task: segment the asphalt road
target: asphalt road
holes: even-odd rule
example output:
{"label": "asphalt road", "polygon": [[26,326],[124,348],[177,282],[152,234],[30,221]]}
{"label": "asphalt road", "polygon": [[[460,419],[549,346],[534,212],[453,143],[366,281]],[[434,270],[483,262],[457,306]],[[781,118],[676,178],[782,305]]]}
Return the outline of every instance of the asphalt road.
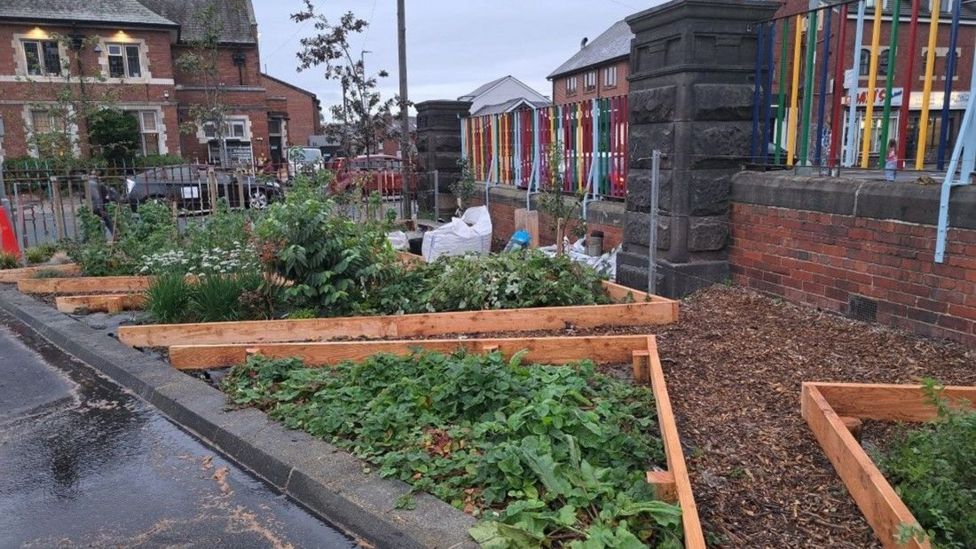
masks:
{"label": "asphalt road", "polygon": [[0,547],[301,547],[350,548],[356,546],[350,539],[222,458],[163,417],[149,405],[56,348],[19,323],[0,313]]}

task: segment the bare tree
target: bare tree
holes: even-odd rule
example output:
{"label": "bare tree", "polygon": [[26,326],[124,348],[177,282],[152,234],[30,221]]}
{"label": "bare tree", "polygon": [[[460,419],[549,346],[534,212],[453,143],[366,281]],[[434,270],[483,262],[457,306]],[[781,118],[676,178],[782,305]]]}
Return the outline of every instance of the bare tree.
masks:
{"label": "bare tree", "polygon": [[185,74],[192,74],[197,78],[203,93],[203,102],[192,102],[188,110],[188,120],[181,128],[183,133],[194,134],[211,126],[214,130],[214,138],[218,141],[220,165],[227,166],[228,156],[226,145],[226,124],[229,108],[224,100],[224,85],[220,82],[219,67],[221,51],[220,40],[223,30],[223,25],[219,15],[217,3],[211,0],[194,15],[200,24],[201,35],[188,43],[190,49],[178,57],[175,62],[176,68]]}

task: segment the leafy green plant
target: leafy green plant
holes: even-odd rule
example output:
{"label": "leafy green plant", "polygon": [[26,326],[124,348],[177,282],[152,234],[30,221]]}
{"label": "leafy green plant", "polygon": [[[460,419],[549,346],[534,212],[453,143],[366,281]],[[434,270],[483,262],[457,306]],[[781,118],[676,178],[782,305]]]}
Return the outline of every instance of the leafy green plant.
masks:
{"label": "leafy green plant", "polygon": [[68,276],[63,272],[59,270],[55,269],[42,269],[33,273],[33,278],[39,279],[62,278]]}
{"label": "leafy green plant", "polygon": [[50,260],[57,251],[57,247],[54,244],[46,243],[27,248],[24,253],[28,263],[34,265],[44,263]]}
{"label": "leafy green plant", "polygon": [[460,169],[460,175],[458,179],[449,185],[450,192],[455,197],[457,206],[456,215],[459,217],[470,204],[472,199],[478,192],[478,188],[476,184],[473,172],[467,160],[463,158],[457,162]]}
{"label": "leafy green plant", "polygon": [[[664,462],[663,449],[658,437],[651,391],[597,373],[589,361],[569,366],[522,365],[518,355],[507,361],[500,355],[419,353],[409,356],[377,355],[358,364],[346,363],[330,369],[307,369],[299,359],[272,360],[256,356],[227,374],[223,387],[235,404],[261,408],[288,426],[329,440],[377,466],[380,476],[398,478],[482,519],[470,534],[485,547],[680,547],[680,509],[654,499],[643,472]],[[398,504],[409,506],[407,497]]]}
{"label": "leafy green plant", "polygon": [[931,380],[925,380],[924,391],[938,410],[937,419],[923,427],[901,432],[878,460],[880,467],[925,531],[920,531],[916,525],[905,525],[900,535],[909,538],[928,537],[935,547],[957,549],[976,547],[976,446],[976,411],[956,408],[942,394],[943,389]]}
{"label": "leafy green plant", "polygon": [[146,311],[159,323],[176,323],[184,321],[187,317],[189,307],[192,295],[192,290],[190,284],[182,274],[172,273],[154,277],[147,292]]}
{"label": "leafy green plant", "polygon": [[4,252],[0,252],[0,270],[11,269],[18,268],[20,265],[17,256],[9,253]]}
{"label": "leafy green plant", "polygon": [[611,302],[602,287],[600,275],[590,267],[574,262],[565,256],[550,257],[534,249],[487,256],[443,257],[432,263],[419,265],[398,275],[393,281],[379,290],[375,298],[377,308],[387,313],[411,313],[597,304]]}
{"label": "leafy green plant", "polygon": [[553,143],[548,152],[549,162],[549,176],[545,178],[539,188],[539,194],[538,203],[540,211],[547,214],[553,220],[553,224],[550,228],[555,231],[557,251],[561,256],[563,251],[565,231],[570,227],[579,239],[587,234],[587,221],[583,213],[583,201],[585,197],[585,189],[578,190],[575,194],[567,194],[564,189],[564,179],[561,171],[563,164],[563,155],[557,144]]}
{"label": "leafy green plant", "polygon": [[197,284],[193,286],[189,302],[190,313],[195,321],[209,322],[234,321],[252,317],[252,314],[248,311],[242,298],[246,293],[259,291],[263,281],[259,273],[241,273],[237,275],[211,275],[202,277]]}
{"label": "leafy green plant", "polygon": [[360,311],[367,295],[394,274],[395,254],[381,226],[368,223],[358,223],[336,213],[333,203],[323,198],[319,189],[309,186],[298,186],[291,191],[284,202],[272,205],[258,224],[256,231],[262,242],[263,257],[270,271],[294,283],[283,289],[283,295],[296,307],[313,307],[334,316]]}

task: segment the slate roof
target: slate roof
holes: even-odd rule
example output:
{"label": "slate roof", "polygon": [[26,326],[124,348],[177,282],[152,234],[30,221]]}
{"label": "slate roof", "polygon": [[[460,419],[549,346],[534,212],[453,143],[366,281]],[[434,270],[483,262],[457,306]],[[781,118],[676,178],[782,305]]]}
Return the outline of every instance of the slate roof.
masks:
{"label": "slate roof", "polygon": [[175,22],[155,12],[136,0],[0,0],[0,19],[11,19],[33,21],[67,21],[109,23],[128,25],[175,27]]}
{"label": "slate roof", "polygon": [[524,98],[515,98],[500,104],[486,105],[469,116],[481,116],[485,115],[506,113],[511,111],[523,104],[526,106],[536,108],[549,106],[552,103],[548,101],[530,101]]}
{"label": "slate roof", "polygon": [[509,76],[505,76],[489,82],[480,86],[471,92],[458,98],[459,101],[471,100],[476,98],[497,85],[506,79],[511,77]]}
{"label": "slate roof", "polygon": [[458,98],[459,101],[476,101],[481,96],[506,81],[512,81],[525,90],[523,97],[532,94],[545,100],[548,101],[547,97],[541,94],[520,80],[510,75],[496,79],[480,86],[468,94],[463,95]]}
{"label": "slate roof", "polygon": [[547,78],[551,80],[561,75],[574,72],[615,59],[628,56],[631,48],[631,42],[634,37],[626,20],[622,20],[617,22],[581,49],[574,55],[550,74]]}
{"label": "slate roof", "polygon": [[138,0],[144,5],[158,14],[178,23],[181,27],[180,40],[186,42],[202,39],[205,31],[200,15],[213,1],[220,29],[220,42],[227,43],[252,44],[256,43],[256,37],[252,30],[256,20],[251,0]]}

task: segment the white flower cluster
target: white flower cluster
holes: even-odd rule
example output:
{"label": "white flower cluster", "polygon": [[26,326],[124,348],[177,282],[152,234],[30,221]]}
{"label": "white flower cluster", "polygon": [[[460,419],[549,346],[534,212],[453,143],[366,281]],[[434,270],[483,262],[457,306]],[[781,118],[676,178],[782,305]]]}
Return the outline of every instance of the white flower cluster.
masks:
{"label": "white flower cluster", "polygon": [[230,274],[258,268],[258,255],[256,250],[250,245],[246,243],[238,243],[227,248],[216,247],[198,252],[175,250],[160,252],[144,257],[139,271],[144,274],[158,274],[178,272],[194,275],[217,274]]}

